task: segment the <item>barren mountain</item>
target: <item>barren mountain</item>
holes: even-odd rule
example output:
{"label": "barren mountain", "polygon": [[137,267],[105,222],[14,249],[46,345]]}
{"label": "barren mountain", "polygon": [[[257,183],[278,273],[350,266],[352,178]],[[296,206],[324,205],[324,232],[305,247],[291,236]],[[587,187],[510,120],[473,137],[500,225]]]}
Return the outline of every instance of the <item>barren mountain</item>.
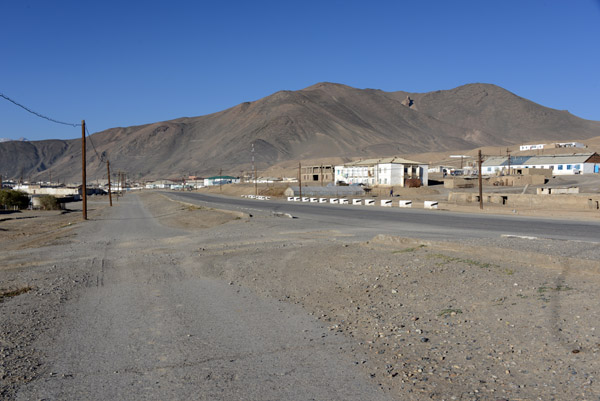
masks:
{"label": "barren mountain", "polygon": [[[114,128],[91,135],[97,152],[108,155],[113,171],[125,170],[131,178],[177,177],[189,174],[211,175],[222,172],[237,175],[251,166],[251,145],[254,145],[256,162],[259,170],[283,161],[332,157],[373,157],[448,150],[471,149],[482,146],[502,146],[527,142],[580,140],[600,136],[600,122],[583,120],[566,112],[543,107],[491,84],[470,84],[450,90],[425,93],[387,92],[371,89],[357,89],[338,84],[321,83],[298,91],[281,91],[257,101],[247,102],[214,114],[124,128]],[[0,142],[0,172],[11,177],[49,177],[60,178],[67,181],[78,181],[80,173],[80,140],[59,141]],[[88,174],[91,179],[104,177],[106,166],[100,162],[92,146],[88,143]]]}

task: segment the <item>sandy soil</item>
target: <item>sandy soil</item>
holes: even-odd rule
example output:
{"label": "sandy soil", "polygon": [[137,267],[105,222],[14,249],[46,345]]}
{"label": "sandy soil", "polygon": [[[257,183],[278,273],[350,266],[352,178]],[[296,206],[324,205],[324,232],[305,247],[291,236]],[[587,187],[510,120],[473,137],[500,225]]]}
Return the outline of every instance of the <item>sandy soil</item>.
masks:
{"label": "sandy soil", "polygon": [[154,217],[158,219],[164,226],[194,230],[206,229],[217,226],[235,220],[247,217],[248,216],[242,213],[215,209],[199,206],[188,203],[172,200],[162,194],[155,192],[144,192],[139,195],[143,200],[146,207]]}
{"label": "sandy soil", "polygon": [[[368,242],[356,242],[343,233],[313,227],[313,232],[298,228],[299,221],[274,217],[248,218],[222,211],[199,208],[172,201],[155,192],[141,195],[147,209],[164,225],[186,230],[191,234],[181,239],[189,242],[180,246],[190,252],[185,257],[197,261],[193,274],[225,280],[231,285],[248,288],[261,296],[300,305],[329,329],[329,333],[351,337],[353,346],[339,351],[349,355],[375,383],[401,400],[591,400],[600,397],[600,352],[598,294],[600,279],[600,249],[587,246],[585,259],[579,256],[572,244],[555,241],[538,241],[535,248],[515,250],[510,240],[499,240],[488,245],[422,241],[414,239],[379,236]],[[31,345],[48,320],[61,314],[58,306],[43,306],[55,298],[65,300],[78,282],[71,272],[40,271],[24,262],[38,257],[35,235],[41,236],[41,244],[51,245],[53,241],[71,241],[67,215],[45,214],[29,219],[1,221],[0,244],[8,245],[12,239],[24,237],[10,253],[2,253],[5,264],[9,256],[23,265],[12,264],[0,280],[0,288],[14,288],[10,282],[36,288],[40,299],[35,316],[39,323],[28,320],[18,324],[19,304],[11,303],[6,310],[15,325],[0,330],[0,354],[4,356],[0,373],[3,387],[35,379],[40,359]],[[43,233],[35,234],[41,226],[56,234],[50,241]],[[206,241],[206,232],[216,239]],[[51,280],[48,289],[40,283]]]}
{"label": "sandy soil", "polygon": [[340,233],[324,231],[303,233],[300,237],[280,234],[274,238],[265,233],[259,242],[244,246],[226,244],[199,248],[200,274],[228,280],[231,284],[251,288],[261,295],[301,305],[335,333],[340,333],[355,339],[355,347],[348,350],[371,378],[400,399],[590,399],[600,394],[600,389],[595,382],[600,366],[596,360],[600,349],[600,340],[596,334],[600,316],[596,309],[600,267],[598,251],[588,259],[550,256],[538,251],[516,251],[495,247],[474,247],[468,244],[425,242],[406,238],[380,237],[365,243],[340,242]]}

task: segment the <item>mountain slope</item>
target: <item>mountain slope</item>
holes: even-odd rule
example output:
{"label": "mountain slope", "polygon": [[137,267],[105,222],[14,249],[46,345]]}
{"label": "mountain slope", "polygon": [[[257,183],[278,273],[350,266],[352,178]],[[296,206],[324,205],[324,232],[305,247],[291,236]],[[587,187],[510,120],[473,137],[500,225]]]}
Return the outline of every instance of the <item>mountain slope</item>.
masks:
{"label": "mountain slope", "polygon": [[[600,122],[583,120],[568,113],[543,107],[493,85],[485,84],[471,84],[450,90],[426,93],[388,92],[370,89],[361,90],[338,84],[322,83],[297,91],[281,91],[257,101],[247,102],[214,114],[124,128],[114,128],[92,135],[92,139],[99,154],[108,154],[113,171],[125,170],[131,178],[177,177],[189,174],[210,175],[221,171],[237,175],[250,168],[252,156],[250,149],[254,144],[256,164],[260,170],[281,161],[329,157],[370,157],[515,144],[534,141],[584,139],[600,135]],[[50,167],[53,175],[67,181],[78,181],[81,153],[79,140],[66,141],[14,142],[0,143],[0,170],[9,176],[29,175],[48,176]],[[104,177],[106,169],[88,143],[88,168],[91,179]]]}

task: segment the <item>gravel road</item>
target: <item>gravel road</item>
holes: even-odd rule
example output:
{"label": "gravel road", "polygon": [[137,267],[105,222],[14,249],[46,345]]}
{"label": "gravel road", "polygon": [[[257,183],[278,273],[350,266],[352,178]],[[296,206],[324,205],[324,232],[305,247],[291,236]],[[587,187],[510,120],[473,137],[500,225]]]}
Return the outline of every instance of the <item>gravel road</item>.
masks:
{"label": "gravel road", "polygon": [[[144,208],[136,196],[130,196],[102,217],[83,225],[71,243],[46,249],[51,265],[39,267],[46,270],[59,269],[60,275],[54,280],[71,282],[76,288],[60,288],[69,297],[54,314],[52,322],[44,322],[44,305],[38,303],[39,311],[30,310],[41,322],[43,333],[36,332],[31,359],[35,357],[36,379],[5,391],[4,395],[21,400],[40,399],[164,399],[333,400],[389,399],[341,350],[350,346],[345,336],[330,333],[300,307],[259,297],[247,290],[194,273],[195,260],[189,257],[201,243],[189,240],[187,232],[163,226]],[[19,307],[21,301],[32,309],[36,298],[44,295],[43,289],[20,296],[4,303],[3,308]],[[241,220],[233,220],[232,226],[244,224]]]}
{"label": "gravel road", "polygon": [[0,303],[1,397],[9,399],[77,399],[362,400],[597,400],[600,396],[599,294],[600,250],[597,243],[493,237],[453,241],[398,237],[389,228],[380,236],[375,230],[310,218],[289,219],[258,210],[246,210],[252,217],[169,200],[161,194],[146,193],[121,199],[116,207],[95,214],[92,220],[72,228],[60,239],[36,248],[11,251],[9,256],[18,262],[1,272],[0,287],[31,288]]}

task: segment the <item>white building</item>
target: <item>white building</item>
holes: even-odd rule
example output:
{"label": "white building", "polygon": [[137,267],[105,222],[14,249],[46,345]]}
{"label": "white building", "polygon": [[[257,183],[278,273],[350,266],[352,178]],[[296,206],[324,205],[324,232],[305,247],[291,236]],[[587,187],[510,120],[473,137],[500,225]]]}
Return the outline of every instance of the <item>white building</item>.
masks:
{"label": "white building", "polygon": [[204,181],[204,186],[222,185],[227,184],[236,184],[240,183],[240,178],[236,177],[228,176],[212,176],[214,177],[205,178]]}
{"label": "white building", "polygon": [[561,143],[543,144],[524,145],[520,145],[520,151],[534,150],[538,150],[546,148],[583,148],[587,147],[582,143],[576,142],[565,142]]}
{"label": "white building", "polygon": [[535,150],[543,149],[549,145],[543,144],[534,144],[532,145],[520,145],[520,151]]}
{"label": "white building", "polygon": [[[552,170],[553,175],[587,174],[594,173],[600,173],[600,156],[596,153],[580,153],[582,154],[559,155],[521,156],[510,156],[510,169],[537,168]],[[484,161],[482,165],[482,173],[487,175],[496,173],[502,171],[508,173],[509,160],[505,155],[500,157],[491,157]]]}
{"label": "white building", "polygon": [[[155,181],[145,183],[145,188],[148,189],[171,189],[172,185],[173,186],[177,184],[173,181],[169,180],[159,180]],[[115,188],[114,184],[113,183],[113,188]]]}
{"label": "white building", "polygon": [[402,187],[411,185],[408,180],[418,180],[421,186],[428,186],[428,164],[408,160],[400,158],[383,158],[381,159],[374,159],[362,160],[341,165],[335,166],[335,182],[347,184],[362,184],[368,186],[380,185],[389,186],[400,186]]}

